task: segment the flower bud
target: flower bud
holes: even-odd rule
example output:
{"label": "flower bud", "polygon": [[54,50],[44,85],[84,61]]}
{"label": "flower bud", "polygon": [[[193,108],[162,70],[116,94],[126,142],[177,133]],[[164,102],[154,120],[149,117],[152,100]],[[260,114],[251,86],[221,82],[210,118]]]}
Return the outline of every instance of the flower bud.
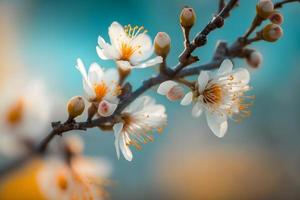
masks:
{"label": "flower bud", "polygon": [[184,8],[183,8],[181,13],[180,16],[180,24],[183,26],[181,27],[190,28],[194,25],[196,19],[196,15],[193,9],[194,8],[186,7]]}
{"label": "flower bud", "polygon": [[265,41],[273,42],[277,41],[281,36],[282,38],[283,32],[282,28],[278,25],[274,24],[269,24],[264,27],[262,32],[262,36]]}
{"label": "flower bud", "polygon": [[183,88],[179,86],[175,86],[173,87],[167,92],[166,97],[171,101],[175,101],[183,98],[184,94]]}
{"label": "flower bud", "polygon": [[270,15],[269,19],[272,23],[280,25],[282,24],[284,20],[283,16],[280,12],[276,11],[275,11]]}
{"label": "flower bud", "polygon": [[272,1],[270,0],[260,0],[260,1],[257,5],[256,7],[257,15],[264,19],[267,19],[272,13],[274,9],[274,5]]}
{"label": "flower bud", "polygon": [[247,58],[247,62],[250,66],[254,68],[258,68],[261,63],[262,63],[263,57],[261,53],[257,51],[253,50]]}
{"label": "flower bud", "polygon": [[69,115],[70,118],[73,119],[82,114],[85,108],[85,104],[83,98],[80,96],[75,96],[73,97],[68,101],[67,108]]}
{"label": "flower bud", "polygon": [[163,32],[158,32],[154,40],[154,49],[156,54],[160,56],[166,57],[168,54],[170,50],[170,45],[171,41],[169,35],[167,33]]}

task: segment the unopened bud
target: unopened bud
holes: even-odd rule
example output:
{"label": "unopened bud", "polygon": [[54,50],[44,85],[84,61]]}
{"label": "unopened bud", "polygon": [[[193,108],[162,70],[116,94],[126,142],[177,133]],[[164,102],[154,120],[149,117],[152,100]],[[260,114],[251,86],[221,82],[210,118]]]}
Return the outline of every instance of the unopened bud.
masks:
{"label": "unopened bud", "polygon": [[247,62],[250,66],[254,68],[258,68],[262,62],[263,58],[262,54],[259,52],[254,50],[254,52],[253,50],[247,58]]}
{"label": "unopened bud", "polygon": [[184,7],[180,15],[180,22],[183,27],[187,28],[191,28],[194,24],[196,19],[196,15],[193,9],[194,8],[186,7],[185,9]]}
{"label": "unopened bud", "polygon": [[279,12],[277,11],[275,11],[270,15],[269,19],[272,23],[280,25],[283,23],[284,19],[283,15]]}
{"label": "unopened bud", "polygon": [[80,96],[75,96],[73,97],[68,101],[67,108],[69,115],[70,118],[73,119],[82,114],[85,108],[85,104],[83,98]]}
{"label": "unopened bud", "polygon": [[168,34],[164,32],[158,32],[154,40],[154,49],[156,54],[163,57],[167,56],[170,50],[170,46],[171,40]]}
{"label": "unopened bud", "polygon": [[274,9],[274,5],[272,1],[270,0],[260,0],[260,1],[257,5],[256,7],[257,15],[259,15],[261,18],[266,19],[271,15]]}
{"label": "unopened bud", "polygon": [[281,36],[282,38],[283,32],[283,31],[281,27],[279,25],[275,24],[269,24],[264,27],[262,32],[262,36],[265,41],[273,42],[277,41]]}
{"label": "unopened bud", "polygon": [[184,94],[183,88],[179,86],[175,86],[173,87],[167,92],[166,97],[171,101],[175,101],[183,98]]}

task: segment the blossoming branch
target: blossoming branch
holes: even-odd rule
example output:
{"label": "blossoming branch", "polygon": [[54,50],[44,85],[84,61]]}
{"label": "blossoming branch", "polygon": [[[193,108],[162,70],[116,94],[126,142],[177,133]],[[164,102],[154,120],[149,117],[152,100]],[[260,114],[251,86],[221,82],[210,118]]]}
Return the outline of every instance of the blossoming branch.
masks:
{"label": "blossoming branch", "polygon": [[[233,59],[238,58],[243,59],[253,68],[257,68],[261,65],[263,57],[258,51],[248,46],[260,41],[275,42],[282,37],[283,33],[281,26],[284,17],[278,9],[288,3],[299,2],[298,0],[286,0],[276,3],[269,0],[260,0],[256,6],[256,13],[248,29],[231,44],[224,42],[218,42],[214,53],[211,62],[204,64],[199,64],[199,56],[194,54],[195,49],[205,46],[211,32],[223,27],[226,19],[238,5],[239,0],[230,0],[226,3],[221,0],[217,12],[208,23],[194,38],[190,37],[190,32],[196,22],[196,14],[192,7],[186,7],[182,9],[179,19],[184,39],[184,48],[178,59],[178,64],[171,66],[167,65],[168,54],[171,50],[171,38],[166,32],[158,32],[153,42],[143,26],[122,25],[117,22],[113,22],[108,29],[109,42],[105,41],[102,36],[98,37],[96,52],[101,60],[114,60],[115,68],[106,69],[95,62],[90,64],[89,69],[81,58],[77,59],[76,68],[82,76],[83,91],[84,95],[72,97],[67,104],[68,118],[64,123],[59,121],[52,123],[52,131],[40,143],[34,142],[33,147],[24,146],[27,153],[0,172],[6,172],[36,155],[45,155],[48,146],[54,137],[73,130],[86,130],[97,126],[104,131],[114,131],[116,153],[118,158],[122,155],[126,160],[130,161],[134,158],[130,147],[140,148],[144,144],[154,140],[154,132],[163,132],[163,128],[167,125],[167,114],[164,105],[156,103],[155,99],[143,94],[150,88],[157,86],[157,93],[164,96],[171,101],[177,101],[184,106],[192,104],[191,113],[194,118],[205,114],[208,126],[217,137],[223,137],[228,130],[228,119],[238,121],[250,115],[249,107],[253,104],[254,96],[248,93],[252,89],[249,84],[251,75],[246,68],[234,68]],[[159,65],[159,73],[143,81],[142,85],[133,91],[131,84],[127,79],[133,70],[138,70]],[[7,113],[7,123],[15,126],[24,125],[18,123],[21,118],[25,101],[22,99],[9,109]],[[77,122],[76,118],[85,112],[88,114],[87,121]],[[8,135],[6,141],[12,141],[20,143],[24,141],[17,141]],[[194,79],[187,79],[190,75]]]}

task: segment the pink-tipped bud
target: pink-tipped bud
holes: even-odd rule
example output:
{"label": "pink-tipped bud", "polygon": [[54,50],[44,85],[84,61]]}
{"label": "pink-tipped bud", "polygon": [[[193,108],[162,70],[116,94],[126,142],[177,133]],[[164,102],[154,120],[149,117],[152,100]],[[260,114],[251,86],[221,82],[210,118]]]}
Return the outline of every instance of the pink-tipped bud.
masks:
{"label": "pink-tipped bud", "polygon": [[196,15],[193,9],[194,8],[186,7],[184,8],[183,8],[181,13],[180,16],[180,23],[183,27],[187,28],[191,28],[194,24],[196,19]]}
{"label": "pink-tipped bud", "polygon": [[269,24],[267,25],[263,28],[263,30],[262,35],[264,40],[266,41],[273,42],[277,41],[278,39],[282,37],[283,33],[283,31],[281,27],[279,25],[275,24]]}
{"label": "pink-tipped bud", "polygon": [[83,98],[80,96],[75,96],[73,97],[68,101],[67,108],[69,115],[70,118],[73,119],[82,114],[85,108],[85,104]]}
{"label": "pink-tipped bud", "polygon": [[171,39],[170,38],[168,34],[164,32],[158,32],[154,40],[154,49],[156,54],[163,57],[167,56],[170,50]]}
{"label": "pink-tipped bud", "polygon": [[183,87],[181,87],[177,85],[175,86],[174,86],[167,92],[166,97],[171,101],[175,101],[183,98],[184,94],[184,92],[182,88]]}
{"label": "pink-tipped bud", "polygon": [[272,1],[270,0],[260,0],[256,7],[257,15],[259,15],[261,18],[266,19],[271,15],[274,9],[274,5]]}
{"label": "pink-tipped bud", "polygon": [[279,12],[277,11],[275,11],[270,15],[269,19],[272,23],[280,25],[283,23],[284,19],[283,15]]}
{"label": "pink-tipped bud", "polygon": [[250,54],[247,58],[247,62],[250,66],[254,68],[258,68],[261,64],[263,60],[263,57],[261,53],[257,51],[254,50],[254,51],[250,53]]}

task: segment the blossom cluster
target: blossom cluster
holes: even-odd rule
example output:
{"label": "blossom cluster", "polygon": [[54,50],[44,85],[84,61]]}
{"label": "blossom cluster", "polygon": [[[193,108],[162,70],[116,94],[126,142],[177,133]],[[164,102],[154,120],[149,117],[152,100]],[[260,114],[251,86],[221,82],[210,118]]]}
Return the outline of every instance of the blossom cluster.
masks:
{"label": "blossom cluster", "polygon": [[[82,75],[83,87],[86,99],[90,103],[89,114],[90,120],[94,117],[107,117],[114,116],[121,101],[122,91],[124,86],[123,81],[130,73],[131,69],[149,67],[161,63],[169,51],[171,39],[167,33],[159,32],[156,37],[153,44],[143,27],[133,26],[122,26],[117,22],[113,22],[108,30],[111,45],[105,41],[100,35],[98,39],[97,53],[101,59],[111,59],[116,62],[117,69],[111,68],[106,70],[96,63],[91,64],[87,72],[81,59],[78,59],[76,67]],[[228,128],[227,119],[239,120],[243,117],[248,116],[250,112],[247,108],[252,104],[248,100],[253,98],[245,94],[250,88],[248,84],[250,79],[250,75],[247,69],[233,69],[233,64],[229,59],[225,59],[216,73],[205,71],[201,72],[186,94],[184,89],[177,80],[168,80],[161,83],[156,91],[160,94],[164,95],[171,101],[181,100],[181,104],[185,106],[193,103],[192,116],[199,117],[203,111],[206,115],[209,127],[216,136],[223,137]],[[115,137],[115,146],[118,158],[121,152],[126,160],[131,161],[133,156],[129,146],[133,146],[141,150],[141,145],[153,140],[153,131],[161,132],[167,121],[167,117],[164,106],[156,103],[152,97],[148,96],[141,96],[120,112],[112,125]],[[78,110],[83,111],[84,105],[82,99],[72,99],[68,104],[75,105],[73,109],[69,109],[69,115],[75,117]],[[185,22],[193,16],[193,11],[189,10],[182,12],[182,18],[186,17],[188,18]],[[157,56],[149,60],[148,59],[155,52]]]}

